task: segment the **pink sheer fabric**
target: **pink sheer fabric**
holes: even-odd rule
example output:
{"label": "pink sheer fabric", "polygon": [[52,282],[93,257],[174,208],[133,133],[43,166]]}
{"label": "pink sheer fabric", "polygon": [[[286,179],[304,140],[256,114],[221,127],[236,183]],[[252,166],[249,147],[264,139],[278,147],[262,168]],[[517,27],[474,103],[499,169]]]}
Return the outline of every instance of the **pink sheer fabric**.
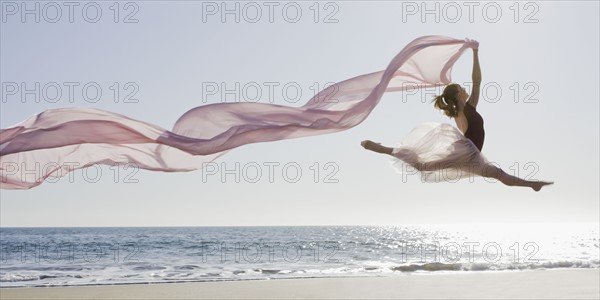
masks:
{"label": "pink sheer fabric", "polygon": [[[361,123],[378,103],[384,93],[444,85],[451,82],[450,76],[453,65],[466,49],[476,46],[476,41],[455,39],[442,36],[424,36],[414,40],[393,58],[385,70],[358,76],[338,83],[323,90],[301,107],[289,107],[271,104],[251,103],[223,103],[200,106],[190,110],[181,116],[170,132],[158,126],[104,110],[85,108],[67,108],[47,110],[12,127],[0,130],[0,187],[6,189],[27,189],[39,185],[46,179],[64,176],[75,169],[87,167],[94,164],[131,164],[144,169],[171,172],[196,170],[232,149],[250,143],[266,142],[336,132],[351,128]],[[410,155],[403,157],[401,153],[396,156],[400,159],[410,160]]]}
{"label": "pink sheer fabric", "polygon": [[486,173],[496,172],[495,168],[479,150],[473,142],[467,138],[455,127],[449,124],[442,124],[431,122],[421,124],[413,129],[403,140],[400,144],[393,148],[391,164],[396,171],[407,176],[419,174],[422,181],[429,182],[453,181],[474,176],[481,176]]}

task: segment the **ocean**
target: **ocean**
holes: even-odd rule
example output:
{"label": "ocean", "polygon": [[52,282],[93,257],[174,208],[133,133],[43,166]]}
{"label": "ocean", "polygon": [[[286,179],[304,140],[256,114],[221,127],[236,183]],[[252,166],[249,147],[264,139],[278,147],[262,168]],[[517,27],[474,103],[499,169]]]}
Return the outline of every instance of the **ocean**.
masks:
{"label": "ocean", "polygon": [[131,227],[77,228],[0,228],[0,287],[72,286],[77,285],[136,284],[172,282],[255,280],[289,278],[369,276],[400,276],[445,273],[463,274],[467,272],[494,272],[560,268],[600,268],[599,223],[524,223],[517,224],[424,225],[372,226],[284,226],[262,227]]}

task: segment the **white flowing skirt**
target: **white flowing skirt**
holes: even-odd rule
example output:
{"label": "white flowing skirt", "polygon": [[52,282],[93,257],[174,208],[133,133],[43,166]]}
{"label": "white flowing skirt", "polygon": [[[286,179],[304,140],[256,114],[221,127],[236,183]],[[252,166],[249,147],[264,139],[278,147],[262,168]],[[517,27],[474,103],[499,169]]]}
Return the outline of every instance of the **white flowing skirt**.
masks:
{"label": "white flowing skirt", "polygon": [[390,163],[397,172],[406,175],[414,175],[420,173],[422,181],[430,182],[453,181],[474,176],[483,176],[484,172],[491,170],[495,168],[482,154],[476,146],[455,127],[449,124],[443,124],[430,122],[422,124],[413,129],[392,152],[393,157]]}

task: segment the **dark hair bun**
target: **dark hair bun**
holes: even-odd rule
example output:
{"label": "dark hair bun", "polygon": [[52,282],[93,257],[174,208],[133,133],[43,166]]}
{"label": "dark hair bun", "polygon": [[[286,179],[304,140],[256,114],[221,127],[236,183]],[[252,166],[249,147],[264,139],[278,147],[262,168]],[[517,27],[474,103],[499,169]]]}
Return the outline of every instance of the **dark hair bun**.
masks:
{"label": "dark hair bun", "polygon": [[434,107],[443,111],[445,115],[452,118],[452,117],[456,117],[458,114],[458,108],[455,99],[449,99],[443,96],[444,95],[439,95],[434,98]]}

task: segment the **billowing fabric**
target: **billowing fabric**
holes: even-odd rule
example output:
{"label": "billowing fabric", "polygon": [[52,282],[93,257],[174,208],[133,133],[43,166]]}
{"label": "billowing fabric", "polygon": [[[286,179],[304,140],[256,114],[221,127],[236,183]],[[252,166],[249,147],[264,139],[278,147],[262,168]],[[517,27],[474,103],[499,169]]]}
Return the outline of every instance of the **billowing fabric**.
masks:
{"label": "billowing fabric", "polygon": [[144,169],[171,172],[196,170],[231,149],[250,143],[267,142],[337,132],[351,128],[361,123],[370,113],[380,100],[384,93],[445,85],[451,82],[450,76],[453,65],[466,49],[477,46],[476,41],[462,40],[441,36],[424,36],[414,40],[393,58],[385,70],[362,75],[343,81],[324,89],[300,107],[290,107],[272,104],[252,103],[224,103],[205,105],[191,109],[180,117],[170,131],[155,125],[103,110],[86,108],[64,108],[47,110],[7,129],[0,129],[0,187],[6,189],[27,189],[39,185],[47,178],[65,176],[68,172],[95,164],[131,164]]}
{"label": "billowing fabric", "polygon": [[393,148],[392,157],[390,163],[396,171],[406,176],[419,175],[421,180],[428,182],[453,181],[474,176],[481,176],[486,173],[490,174],[496,170],[489,162],[474,143],[455,127],[449,124],[441,124],[432,122],[420,124],[407,135],[400,144]]}

